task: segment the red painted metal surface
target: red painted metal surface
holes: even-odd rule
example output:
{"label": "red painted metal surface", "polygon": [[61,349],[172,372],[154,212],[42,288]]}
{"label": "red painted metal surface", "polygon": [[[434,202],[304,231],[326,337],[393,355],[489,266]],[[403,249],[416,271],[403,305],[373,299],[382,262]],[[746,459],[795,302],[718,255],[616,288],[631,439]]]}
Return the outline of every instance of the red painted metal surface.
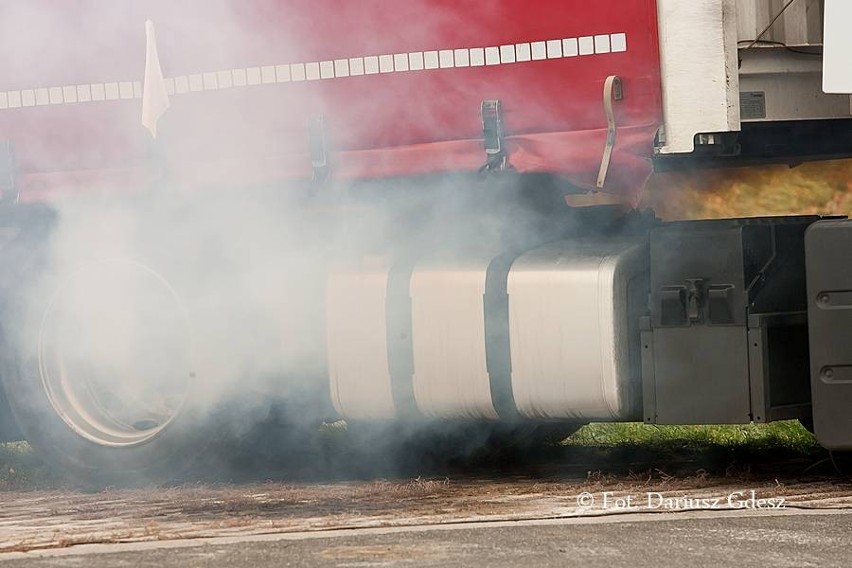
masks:
{"label": "red painted metal surface", "polygon": [[6,10],[0,26],[0,49],[10,64],[0,76],[0,91],[119,81],[142,81],[145,54],[144,20],[151,17],[157,28],[160,59],[166,77],[242,68],[432,50],[483,47],[625,32],[628,51],[486,66],[409,71],[311,81],[269,84],[176,94],[160,123],[160,136],[155,143],[140,124],[141,99],[59,104],[0,110],[0,138],[15,141],[22,198],[34,200],[76,190],[141,188],[156,183],[196,186],[211,183],[252,183],[311,176],[305,121],[320,112],[326,116],[335,177],[376,177],[478,169],[484,162],[479,105],[483,99],[502,99],[510,165],[521,171],[554,171],[583,187],[593,187],[607,136],[602,87],[608,74],[622,76],[626,98],[617,105],[618,136],[606,190],[635,195],[650,171],[653,136],[662,119],[655,0],[493,0],[334,1],[330,0],[202,0],[184,1],[21,0]]}

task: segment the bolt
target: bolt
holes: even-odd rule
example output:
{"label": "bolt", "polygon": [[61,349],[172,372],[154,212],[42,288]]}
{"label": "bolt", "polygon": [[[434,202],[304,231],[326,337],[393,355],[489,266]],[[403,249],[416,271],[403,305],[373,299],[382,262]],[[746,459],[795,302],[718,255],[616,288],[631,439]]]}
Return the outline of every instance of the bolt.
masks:
{"label": "bolt", "polygon": [[820,294],[818,297],[818,302],[822,304],[827,304],[829,303],[831,298],[828,294]]}
{"label": "bolt", "polygon": [[834,371],[832,368],[828,368],[823,371],[823,375],[825,379],[830,379],[834,377]]}

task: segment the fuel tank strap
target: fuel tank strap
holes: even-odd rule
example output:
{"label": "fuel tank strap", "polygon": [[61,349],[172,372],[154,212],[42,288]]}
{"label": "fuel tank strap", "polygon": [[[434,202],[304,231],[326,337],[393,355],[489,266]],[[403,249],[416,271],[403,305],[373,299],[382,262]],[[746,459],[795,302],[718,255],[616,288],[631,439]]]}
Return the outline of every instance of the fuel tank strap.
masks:
{"label": "fuel tank strap", "polygon": [[484,301],[486,352],[487,368],[490,379],[491,394],[493,405],[501,419],[519,417],[512,390],[509,320],[509,299],[507,290],[508,276],[517,254],[507,253],[494,259],[487,268]]}
{"label": "fuel tank strap", "polygon": [[419,416],[413,385],[414,365],[412,330],[412,311],[409,287],[415,263],[408,261],[403,261],[396,264],[389,270],[386,301],[388,363],[393,399],[398,416],[407,418]]}

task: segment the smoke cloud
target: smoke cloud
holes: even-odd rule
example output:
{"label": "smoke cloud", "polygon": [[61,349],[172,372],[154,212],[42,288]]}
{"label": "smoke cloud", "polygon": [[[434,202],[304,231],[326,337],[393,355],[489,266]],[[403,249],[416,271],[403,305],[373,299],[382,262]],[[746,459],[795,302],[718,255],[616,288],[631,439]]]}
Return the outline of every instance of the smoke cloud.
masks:
{"label": "smoke cloud", "polygon": [[[373,256],[413,259],[439,252],[461,255],[481,248],[515,250],[560,236],[568,226],[561,199],[567,185],[508,173],[497,180],[476,175],[397,179],[373,183],[345,181],[255,183],[253,167],[267,167],[283,154],[297,154],[309,175],[305,120],[341,102],[324,100],[324,91],[291,84],[263,90],[180,94],[160,120],[158,140],[152,143],[138,121],[138,103],[105,102],[109,116],[121,118],[98,153],[77,143],[106,127],[73,118],[50,148],[21,144],[23,167],[50,173],[65,166],[51,161],[65,151],[69,161],[95,169],[109,165],[112,142],[143,150],[144,160],[123,165],[147,179],[147,189],[129,192],[120,182],[102,183],[86,194],[57,192],[51,206],[57,214],[44,264],[22,298],[27,318],[37,321],[39,350],[58,390],[82,375],[95,378],[69,389],[81,400],[94,394],[109,420],[142,430],[170,414],[189,381],[210,416],[229,406],[230,434],[238,440],[269,415],[268,408],[283,400],[290,420],[312,424],[336,418],[329,401],[325,351],[324,285],[329,270]],[[108,80],[139,80],[144,59],[144,20],[150,17],[157,26],[160,58],[166,76],[200,72],[196,60],[208,62],[211,70],[278,63],[259,56],[272,47],[296,61],[312,60],[305,44],[286,45],[289,30],[314,26],[304,5],[287,20],[273,2],[204,2],[204,11],[169,2],[44,2],[5,3],[0,21],[0,47],[18,54],[7,74],[15,78],[9,88],[38,85],[45,80],[66,84]],[[388,88],[369,100],[350,101],[364,117],[376,116],[407,93]],[[419,22],[422,34],[459,23],[437,8],[432,22]],[[131,43],[140,66],[128,70],[113,49]],[[290,114],[263,114],[280,107],[304,109],[297,125]],[[354,133],[335,131],[331,143],[351,146]],[[30,334],[33,326],[19,321],[7,326]],[[275,141],[272,148],[258,148],[256,135]],[[282,18],[280,28],[260,25],[267,18]],[[376,24],[368,39],[392,32]],[[476,109],[471,109],[471,132],[479,128]],[[72,64],[57,53],[66,48],[74,53]],[[195,30],[191,38],[178,35],[184,29]],[[427,116],[418,135],[431,128]],[[465,29],[471,33],[476,24],[465,20]],[[248,96],[258,107],[239,102]],[[341,6],[342,17],[355,6]],[[75,113],[68,105],[55,112]],[[48,135],[42,129],[28,138]]]}

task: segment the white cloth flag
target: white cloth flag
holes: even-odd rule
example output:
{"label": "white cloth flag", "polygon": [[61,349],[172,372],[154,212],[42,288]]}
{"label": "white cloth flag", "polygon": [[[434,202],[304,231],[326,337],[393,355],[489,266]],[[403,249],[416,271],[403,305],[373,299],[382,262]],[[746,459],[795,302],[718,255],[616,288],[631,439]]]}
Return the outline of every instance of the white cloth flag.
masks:
{"label": "white cloth flag", "polygon": [[149,19],[145,24],[147,45],[142,107],[142,125],[148,129],[155,139],[157,134],[157,122],[170,105],[169,98],[159,61],[154,26]]}

